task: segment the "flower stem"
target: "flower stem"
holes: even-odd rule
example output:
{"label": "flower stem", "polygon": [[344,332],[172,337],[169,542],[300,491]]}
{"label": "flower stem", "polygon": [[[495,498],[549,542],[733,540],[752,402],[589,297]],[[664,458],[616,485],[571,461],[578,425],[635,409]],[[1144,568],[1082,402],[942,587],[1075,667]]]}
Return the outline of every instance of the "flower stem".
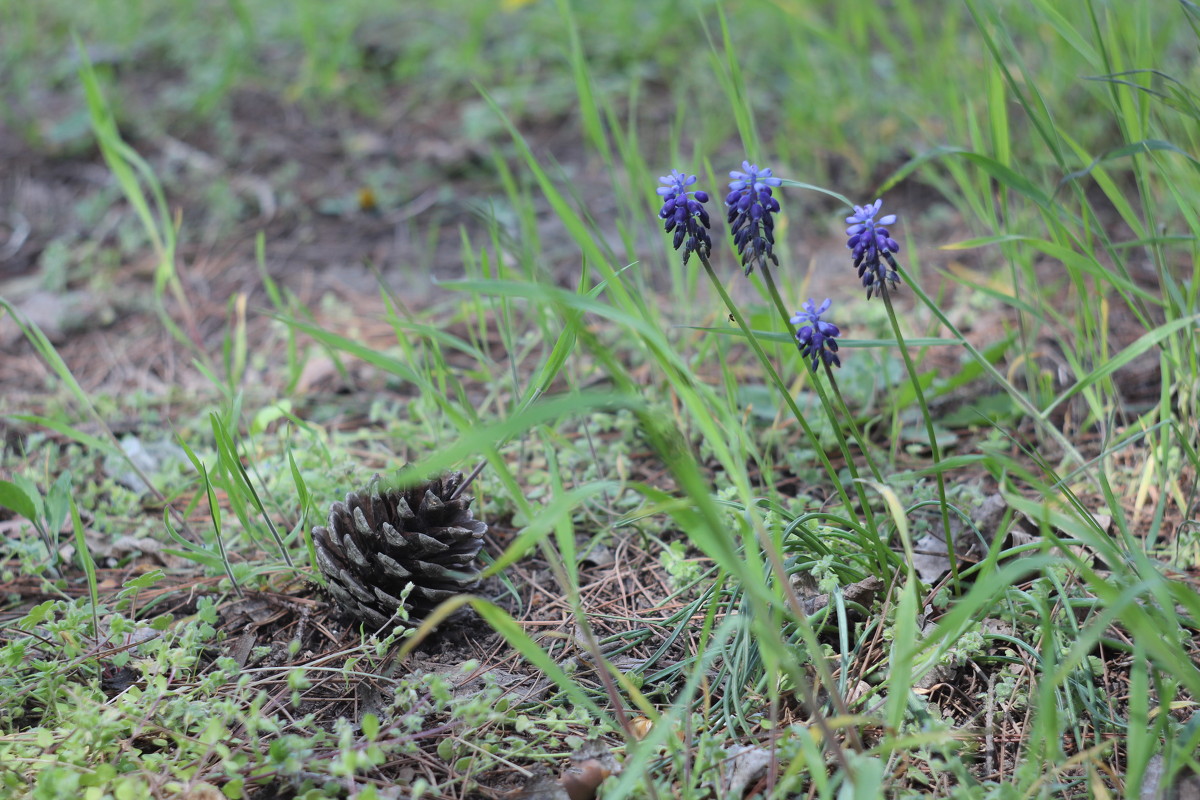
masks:
{"label": "flower stem", "polygon": [[[767,355],[718,277],[710,262],[702,252],[697,252],[710,280],[773,382],[784,398],[794,416],[815,448],[818,456],[834,484],[848,515],[855,517],[853,505],[818,439]],[[764,551],[794,617],[799,631],[812,656],[812,660],[820,681],[826,688],[839,715],[844,717],[849,713],[844,700],[838,692],[836,683],[827,662],[819,656],[820,644],[792,584],[778,547],[764,539]],[[814,722],[826,738],[827,746],[846,769],[850,766],[842,748],[838,746],[824,717],[817,709],[817,695],[801,673],[794,676],[803,696],[814,711]],[[856,729],[850,728],[848,732],[852,742],[860,745]]]}
{"label": "flower stem", "polygon": [[876,481],[880,483],[884,482],[882,475],[865,444],[865,438],[859,428],[841,392],[830,364],[823,363],[824,369],[834,395],[837,399],[840,411],[848,421],[851,432],[865,457],[867,465]]}
{"label": "flower stem", "polygon": [[784,399],[793,415],[804,431],[809,440],[814,444],[817,455],[832,481],[848,514],[855,516],[854,507],[848,495],[838,479],[836,472],[820,444],[816,434],[808,423],[788,388],[779,375],[762,346],[749,327],[740,311],[717,276],[708,258],[702,253],[697,252],[699,257],[709,277],[729,312],[741,330],[750,346]]}
{"label": "flower stem", "polygon": [[[868,528],[878,541],[878,530],[865,488],[859,479],[859,472],[841,427],[838,417],[814,370],[812,384],[819,397],[844,457],[855,486],[855,490],[867,521]],[[795,330],[792,326],[791,315],[787,310],[769,267],[764,262],[760,270],[765,279],[769,292],[786,328],[798,349],[802,346],[795,337]],[[883,480],[873,460],[857,425],[842,400],[842,409],[856,444],[863,455],[876,481],[882,484]],[[826,362],[825,367],[832,386],[836,388],[829,365]],[[843,398],[838,392],[839,401]]]}
{"label": "flower stem", "polygon": [[948,558],[953,585],[957,588],[959,583],[958,569],[953,535],[951,529],[944,475],[940,468],[941,460],[940,448],[937,442],[936,433],[915,365],[906,346],[892,302],[887,281],[880,281],[878,294],[882,297],[901,354],[921,410],[922,416],[924,420],[937,482],[939,502],[944,530]]}

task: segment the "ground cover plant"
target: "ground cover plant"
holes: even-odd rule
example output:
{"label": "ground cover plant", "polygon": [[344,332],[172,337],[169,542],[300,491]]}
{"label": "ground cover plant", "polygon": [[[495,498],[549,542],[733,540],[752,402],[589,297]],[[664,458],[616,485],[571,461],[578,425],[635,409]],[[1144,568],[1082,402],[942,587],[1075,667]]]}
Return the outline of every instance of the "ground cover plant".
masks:
{"label": "ground cover plant", "polygon": [[1190,2],[724,3],[445,2],[436,9],[368,3],[69,3],[1,4],[3,218],[0,222],[0,531],[0,786],[7,797],[570,797],[1185,797],[1199,782],[1200,328],[1197,7]]}

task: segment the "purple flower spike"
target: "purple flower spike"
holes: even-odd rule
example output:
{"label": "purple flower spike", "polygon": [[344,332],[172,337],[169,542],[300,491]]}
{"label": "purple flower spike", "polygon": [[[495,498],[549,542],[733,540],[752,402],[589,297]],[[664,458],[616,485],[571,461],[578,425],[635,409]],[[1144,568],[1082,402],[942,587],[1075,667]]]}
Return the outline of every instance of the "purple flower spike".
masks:
{"label": "purple flower spike", "polygon": [[893,254],[899,251],[899,245],[891,236],[887,226],[896,222],[897,216],[892,213],[875,220],[883,201],[878,198],[874,203],[863,206],[854,206],[854,213],[845,219],[850,224],[846,231],[848,238],[847,245],[852,251],[855,265],[866,289],[868,300],[875,291],[883,291],[885,283],[895,290],[900,280]]}
{"label": "purple flower spike", "polygon": [[820,319],[821,315],[828,311],[832,301],[828,298],[817,308],[811,298],[803,305],[803,310],[795,313],[790,321],[794,325],[799,325],[796,335],[802,356],[807,359],[811,359],[811,364],[814,371],[818,368],[819,362],[823,360],[826,365],[841,366],[840,358],[837,354],[838,346],[836,339],[840,335],[840,331],[836,325]]}
{"label": "purple flower spike", "polygon": [[658,188],[657,193],[663,197],[664,203],[658,215],[663,219],[666,233],[674,231],[673,248],[678,250],[683,246],[683,264],[687,263],[692,252],[699,252],[702,258],[707,258],[711,250],[711,240],[708,232],[710,218],[703,205],[710,199],[706,192],[686,189],[696,183],[698,177],[672,170],[671,174],[658,179],[664,186]]}
{"label": "purple flower spike", "polygon": [[773,252],[774,240],[773,230],[774,222],[772,215],[780,210],[780,205],[772,194],[772,187],[782,186],[782,179],[773,177],[769,168],[762,169],[744,160],[741,171],[730,171],[729,192],[725,200],[732,237],[746,274],[750,274],[756,264],[764,264],[767,259],[778,266],[778,260]]}

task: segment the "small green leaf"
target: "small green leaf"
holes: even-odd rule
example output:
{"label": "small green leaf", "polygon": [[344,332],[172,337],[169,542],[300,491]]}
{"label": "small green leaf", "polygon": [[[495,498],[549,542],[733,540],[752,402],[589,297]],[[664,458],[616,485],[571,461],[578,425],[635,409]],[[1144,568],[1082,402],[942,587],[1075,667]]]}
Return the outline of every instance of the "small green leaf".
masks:
{"label": "small green leaf", "polygon": [[156,584],[165,575],[162,569],[155,569],[127,580],[123,585],[122,595],[127,590],[131,590],[138,591],[149,588]]}
{"label": "small green leaf", "polygon": [[[906,444],[928,445],[929,439],[927,430],[923,424],[913,423],[902,428],[899,433],[899,440]],[[933,428],[937,444],[940,450],[944,452],[958,443],[960,437],[953,431],[949,430],[941,425],[935,424]]]}
{"label": "small green leaf", "polygon": [[984,395],[967,404],[940,416],[939,420],[942,425],[948,428],[988,427],[1002,420],[1011,420],[1019,414],[1020,409],[1008,394],[994,394]]}
{"label": "small green leaf", "polygon": [[17,626],[23,629],[29,630],[48,619],[52,619],[58,601],[52,600],[47,600],[31,609],[21,620]]}
{"label": "small green leaf", "polygon": [[302,511],[307,511],[309,503],[309,494],[306,483],[298,467],[294,458],[290,447],[288,447],[287,452],[289,465],[294,484]]}
{"label": "small green leaf", "polygon": [[884,795],[884,762],[877,757],[858,753],[850,753],[850,777],[841,787],[838,794],[838,800],[873,800]]}
{"label": "small green leaf", "polygon": [[218,569],[223,566],[223,562],[219,555],[208,553],[193,546],[186,550],[181,550],[173,548],[164,548],[162,552],[169,555],[190,560],[203,565],[211,569]]}
{"label": "small green leaf", "polygon": [[37,521],[37,506],[34,500],[23,490],[13,482],[0,480],[0,507],[5,507],[33,522]]}
{"label": "small green leaf", "polygon": [[62,528],[67,516],[70,504],[72,476],[70,472],[66,471],[59,476],[45,498],[45,505],[47,529],[52,534],[57,534]]}
{"label": "small green leaf", "polygon": [[99,607],[98,585],[94,560],[87,545],[83,523],[73,499],[68,496],[69,508],[71,515],[77,556],[86,573],[89,590],[90,603],[93,616],[93,627],[94,635],[99,635]]}
{"label": "small green leaf", "polygon": [[292,404],[290,400],[284,399],[270,405],[262,409],[255,414],[251,422],[249,431],[251,435],[255,436],[265,431],[274,422],[285,417],[288,412],[292,411]]}
{"label": "small green leaf", "polygon": [[911,575],[901,591],[896,614],[896,623],[888,674],[888,695],[885,718],[893,730],[900,730],[908,704],[913,682],[913,662],[920,645],[920,632],[917,626],[918,607],[916,590],[917,582]]}
{"label": "small green leaf", "polygon": [[450,738],[444,738],[439,743],[437,747],[437,752],[439,756],[444,762],[450,762],[454,755],[454,741]]}

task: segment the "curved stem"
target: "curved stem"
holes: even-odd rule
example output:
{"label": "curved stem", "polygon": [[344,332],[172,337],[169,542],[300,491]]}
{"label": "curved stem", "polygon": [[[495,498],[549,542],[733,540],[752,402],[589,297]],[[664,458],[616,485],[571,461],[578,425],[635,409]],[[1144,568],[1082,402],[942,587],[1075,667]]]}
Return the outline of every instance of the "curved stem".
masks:
{"label": "curved stem", "polygon": [[[816,452],[832,481],[849,516],[855,517],[853,505],[815,434],[764,350],[718,277],[710,262],[703,253],[697,252],[710,280],[753,350],[809,439],[814,443]],[[849,713],[844,700],[839,694],[829,666],[820,656],[821,650],[816,635],[803,612],[803,608],[787,573],[778,548],[771,546],[763,548],[807,646],[819,678],[826,687],[840,717]],[[826,738],[827,745],[846,769],[850,768],[846,755],[836,742],[823,714],[814,713],[814,722]],[[791,665],[793,676],[811,708],[816,709],[816,696],[801,672]],[[851,739],[857,743],[857,733],[852,727],[849,731]]]}
{"label": "curved stem", "polygon": [[893,305],[886,280],[880,280],[878,293],[882,298],[895,336],[924,419],[928,439],[937,482],[939,503],[945,535],[947,554],[953,583],[957,591],[959,578],[953,534],[951,530],[944,475],[940,468],[941,456],[932,420],[916,369],[905,343]]}
{"label": "curved stem", "polygon": [[[882,542],[866,492],[865,488],[859,479],[858,469],[844,435],[837,415],[814,370],[812,384],[831,423],[832,428],[854,483],[859,502],[867,521],[867,526],[882,548]],[[795,330],[792,326],[791,315],[787,310],[768,266],[764,263],[759,266],[775,306],[782,318],[784,324],[798,349],[802,346],[795,338]],[[843,401],[845,417],[859,449],[863,454],[871,470],[872,474],[878,482],[883,482],[879,472],[872,459],[859,430]],[[827,363],[826,368],[832,384],[832,374]],[[886,564],[888,559],[884,558],[881,563]],[[807,359],[802,359],[808,366]]]}
{"label": "curved stem", "polygon": [[885,482],[882,475],[865,444],[865,438],[859,428],[841,392],[831,366],[827,363],[823,363],[826,375],[834,394],[838,401],[839,410],[849,421],[850,430],[865,458],[867,465],[876,481],[881,483]]}
{"label": "curved stem", "polygon": [[837,478],[837,473],[819,443],[819,439],[809,424],[757,338],[746,322],[740,311],[717,276],[709,260],[703,254],[698,252],[699,257],[713,285],[752,349],[787,404],[791,412],[804,431],[809,440],[814,444],[817,455],[835,487],[847,512],[851,517],[855,516],[853,504],[845,490]]}

